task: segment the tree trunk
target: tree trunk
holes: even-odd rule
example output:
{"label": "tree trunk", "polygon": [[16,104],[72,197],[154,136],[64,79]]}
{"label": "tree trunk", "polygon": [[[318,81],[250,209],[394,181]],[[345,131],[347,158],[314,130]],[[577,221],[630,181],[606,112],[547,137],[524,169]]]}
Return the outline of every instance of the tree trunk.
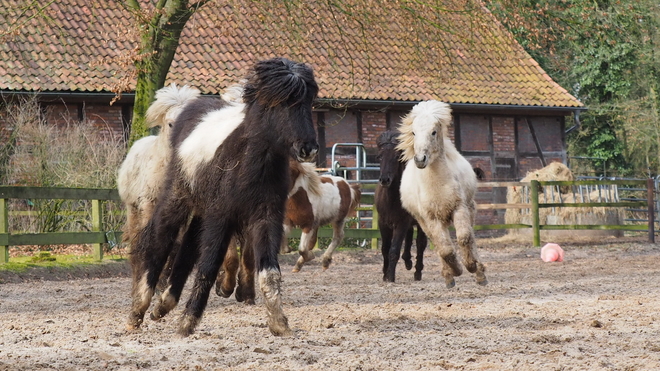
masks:
{"label": "tree trunk", "polygon": [[[146,111],[153,100],[156,91],[164,86],[169,69],[179,44],[179,38],[188,20],[206,1],[198,2],[189,8],[187,0],[169,0],[158,3],[158,9],[144,25],[147,30],[141,36],[141,55],[145,57],[135,62],[137,76],[133,114],[129,144],[148,134],[148,125],[145,121]],[[133,11],[139,23],[144,12],[140,11],[138,3],[129,1],[129,6]]]}

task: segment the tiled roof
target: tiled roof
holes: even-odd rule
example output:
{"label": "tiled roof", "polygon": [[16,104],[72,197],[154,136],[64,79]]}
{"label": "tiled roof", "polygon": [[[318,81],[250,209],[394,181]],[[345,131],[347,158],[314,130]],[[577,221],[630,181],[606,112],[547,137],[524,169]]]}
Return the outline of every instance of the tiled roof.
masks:
{"label": "tiled roof", "polygon": [[[284,9],[271,12],[286,22],[305,20],[303,33],[287,32],[260,16],[259,2],[233,0],[244,4],[239,8],[207,5],[190,20],[181,38],[179,47],[168,76],[168,82],[193,85],[206,93],[216,93],[239,80],[255,61],[275,56],[283,56],[312,64],[319,84],[321,98],[339,99],[412,101],[437,99],[452,103],[489,104],[558,107],[581,107],[582,103],[553,81],[487,11],[477,21],[461,13],[443,13],[441,20],[452,27],[453,33],[436,30],[434,34],[419,35],[402,10],[388,9],[379,16],[389,19],[384,22],[347,19],[328,7],[328,2],[306,1],[287,18]],[[135,47],[129,42],[132,17],[114,0],[54,0],[46,9],[47,18],[36,17],[20,28],[18,34],[0,41],[0,90],[98,92],[108,92],[122,74],[120,59]],[[8,17],[16,17],[25,0],[0,0],[0,7],[11,11],[0,14],[0,24],[10,24]],[[331,26],[334,22],[341,24],[341,31]],[[430,43],[428,37],[438,41]]]}

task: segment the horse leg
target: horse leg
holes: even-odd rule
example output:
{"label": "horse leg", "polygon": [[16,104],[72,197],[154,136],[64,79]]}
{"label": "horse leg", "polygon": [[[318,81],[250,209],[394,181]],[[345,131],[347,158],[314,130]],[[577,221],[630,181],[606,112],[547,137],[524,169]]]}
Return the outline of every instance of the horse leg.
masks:
{"label": "horse leg", "polygon": [[389,253],[388,257],[387,257],[389,261],[388,266],[388,270],[386,274],[385,280],[389,282],[395,282],[396,270],[396,266],[400,257],[402,244],[406,237],[410,228],[410,223],[399,223],[394,230],[392,242]]}
{"label": "horse leg", "polygon": [[179,321],[178,333],[183,336],[188,336],[193,333],[201,318],[208,301],[209,295],[217,277],[219,269],[222,264],[232,237],[235,233],[223,222],[212,218],[204,220],[200,242],[202,247],[197,266],[197,272],[191,294],[189,299]]}
{"label": "horse leg", "polygon": [[280,246],[280,254],[286,254],[291,252],[292,250],[289,245],[288,242],[288,237],[292,227],[289,223],[284,223],[284,232],[282,242]]}
{"label": "horse leg", "polygon": [[295,265],[292,271],[296,273],[300,271],[304,263],[313,260],[315,257],[314,253],[311,251],[316,243],[317,239],[318,227],[312,228],[303,228],[301,236],[299,251],[300,256]]}
{"label": "horse leg", "polygon": [[132,268],[133,281],[132,286],[132,305],[128,320],[127,327],[129,331],[139,328],[143,321],[146,312],[149,306],[161,273],[175,242],[181,226],[186,224],[190,211],[182,195],[177,192],[172,192],[159,206],[154,216],[136,238],[136,243],[130,254],[130,261]]}
{"label": "horse leg", "polygon": [[188,229],[188,225],[181,227],[179,234],[172,250],[162,271],[156,289],[156,293],[161,293],[157,296],[162,297],[161,294],[168,288],[168,279],[172,272],[172,267],[174,263],[175,258],[179,251],[183,242],[183,237]]}
{"label": "horse leg", "polygon": [[411,250],[414,231],[412,227],[408,229],[405,237],[402,258],[404,260],[405,266],[407,270],[411,270],[413,265],[412,262]]}
{"label": "horse leg", "polygon": [[167,286],[161,295],[151,314],[151,320],[158,320],[163,317],[173,309],[179,302],[183,288],[193,268],[199,257],[199,245],[198,240],[201,227],[201,217],[193,217],[179,244],[176,254],[171,254],[168,264],[172,266],[167,281]]}
{"label": "horse leg", "polygon": [[469,208],[459,208],[454,215],[454,225],[456,230],[457,242],[460,247],[463,258],[463,263],[468,271],[471,273],[475,273],[477,283],[483,286],[487,284],[487,279],[485,275],[485,266],[479,261],[473,228],[473,213],[471,213]]}
{"label": "horse leg", "polygon": [[273,335],[280,336],[288,336],[293,334],[289,327],[287,318],[282,311],[281,290],[281,273],[277,257],[278,250],[281,239],[281,225],[275,225],[271,222],[263,220],[250,223],[252,229],[248,235],[248,243],[252,248],[254,252],[254,261],[257,265],[259,286],[265,303],[268,315],[267,323],[270,331]]}
{"label": "horse leg", "polygon": [[254,305],[256,296],[254,279],[255,265],[255,260],[253,247],[244,243],[241,249],[241,263],[238,275],[238,286],[236,289],[235,297],[238,302],[244,302],[247,304]]}
{"label": "horse leg", "polygon": [[416,254],[416,260],[414,278],[415,281],[420,281],[422,277],[422,271],[424,267],[423,262],[423,258],[424,252],[428,244],[428,239],[425,233],[419,225],[417,228],[416,249],[417,253]]}
{"label": "horse leg", "polygon": [[391,248],[393,235],[393,229],[388,227],[388,226],[383,224],[379,224],[379,228],[381,235],[381,251],[383,258],[383,281],[387,281],[387,274],[389,267],[389,252]]}
{"label": "horse leg", "polygon": [[227,298],[234,292],[236,285],[236,280],[239,264],[238,246],[235,238],[232,238],[223,262],[222,268],[217,277],[215,287],[216,295]]}
{"label": "horse leg", "polygon": [[343,219],[334,223],[333,224],[333,236],[332,240],[330,244],[322,256],[322,267],[324,271],[327,270],[332,261],[332,255],[334,251],[342,241],[344,237],[344,230],[345,220]]}
{"label": "horse leg", "polygon": [[436,224],[428,224],[422,227],[424,230],[430,237],[437,250],[439,255],[443,262],[442,274],[445,279],[446,287],[451,288],[455,286],[455,282],[454,277],[460,276],[462,274],[462,270],[455,253],[448,226],[436,221]]}

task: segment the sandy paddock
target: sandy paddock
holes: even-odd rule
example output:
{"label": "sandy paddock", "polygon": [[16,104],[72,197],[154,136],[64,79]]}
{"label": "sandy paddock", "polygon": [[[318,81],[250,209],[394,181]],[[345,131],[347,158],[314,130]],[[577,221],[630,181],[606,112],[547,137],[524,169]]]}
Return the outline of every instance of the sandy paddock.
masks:
{"label": "sandy paddock", "polygon": [[182,305],[160,322],[147,321],[140,332],[128,333],[123,329],[129,308],[130,281],[125,264],[113,263],[101,269],[64,274],[44,271],[21,275],[0,275],[4,283],[0,285],[0,370],[257,370],[446,370],[660,370],[660,247],[643,242],[617,239],[598,243],[564,244],[567,259],[562,263],[543,263],[538,250],[522,244],[479,240],[482,261],[486,264],[489,285],[481,288],[468,273],[458,278],[455,289],[445,289],[437,256],[427,250],[423,281],[415,282],[400,262],[396,283],[382,283],[380,252],[373,250],[337,251],[331,268],[323,273],[317,258],[297,274],[291,273],[295,255],[282,256],[284,307],[295,336],[285,338],[272,337],[265,324],[265,308],[260,304],[249,306],[213,295],[196,334],[184,339],[175,334],[176,321]]}

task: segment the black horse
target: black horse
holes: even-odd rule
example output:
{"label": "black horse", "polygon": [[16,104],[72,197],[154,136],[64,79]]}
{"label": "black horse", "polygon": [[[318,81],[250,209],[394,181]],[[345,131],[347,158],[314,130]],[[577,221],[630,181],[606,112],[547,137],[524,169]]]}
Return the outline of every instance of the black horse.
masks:
{"label": "black horse", "polygon": [[397,138],[398,133],[391,131],[385,131],[377,138],[378,154],[380,165],[380,173],[379,182],[375,194],[375,206],[378,213],[378,225],[382,240],[382,253],[384,261],[383,270],[383,281],[395,282],[395,269],[401,253],[401,246],[405,239],[404,251],[402,258],[405,263],[406,269],[411,270],[412,264],[411,249],[414,231],[414,226],[417,226],[416,246],[417,250],[414,279],[421,280],[423,267],[423,255],[427,245],[427,236],[414,219],[402,206],[400,199],[400,183],[405,164],[400,161],[401,153],[395,148],[398,143]]}
{"label": "black horse", "polygon": [[245,263],[258,272],[258,279],[268,314],[268,326],[273,335],[289,335],[291,331],[281,307],[281,274],[277,256],[282,239],[285,206],[289,184],[289,158],[291,154],[301,162],[313,159],[318,149],[312,117],[312,103],[319,91],[310,66],[281,58],[257,62],[248,75],[243,94],[244,103],[233,103],[213,98],[200,98],[187,105],[179,115],[171,136],[173,155],[169,165],[167,179],[152,218],[139,236],[130,257],[133,270],[133,303],[127,326],[129,330],[139,327],[148,308],[161,272],[174,246],[180,228],[187,226],[181,246],[175,256],[169,283],[152,315],[156,320],[170,311],[178,302],[185,282],[196,262],[197,271],[192,292],[181,317],[178,333],[185,336],[191,334],[200,320],[231,240],[234,236],[242,242]]}

